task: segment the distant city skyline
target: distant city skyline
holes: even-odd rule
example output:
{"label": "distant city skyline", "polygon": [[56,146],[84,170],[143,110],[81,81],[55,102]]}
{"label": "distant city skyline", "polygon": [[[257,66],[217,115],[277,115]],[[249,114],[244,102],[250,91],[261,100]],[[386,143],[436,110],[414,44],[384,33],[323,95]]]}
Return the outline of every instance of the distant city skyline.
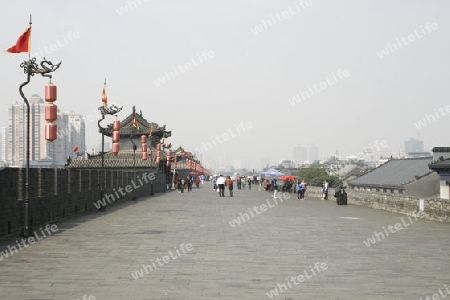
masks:
{"label": "distant city skyline", "polygon": [[[35,94],[29,98],[30,108],[30,165],[50,164],[61,167],[66,163],[68,158],[76,158],[78,153],[84,154],[86,149],[85,146],[85,124],[82,116],[73,112],[62,112],[58,111],[56,123],[57,125],[57,139],[49,143],[44,136],[46,120],[45,119],[45,111],[46,103],[39,95]],[[14,104],[8,104],[8,125],[3,127],[3,133],[4,137],[0,140],[2,152],[2,160],[10,166],[17,167],[26,165],[26,107],[24,103],[16,103]],[[77,148],[77,154],[73,151]]]}
{"label": "distant city skyline", "polygon": [[[108,101],[124,107],[117,117],[122,120],[134,105],[148,121],[166,125],[173,133],[169,141],[176,147],[181,146],[189,150],[201,149],[203,157],[216,161],[225,156],[231,166],[235,159],[240,159],[243,167],[260,169],[262,160],[269,158],[272,163],[292,158],[292,150],[297,144],[318,146],[320,160],[333,155],[337,148],[341,157],[357,155],[378,141],[386,141],[388,146],[381,149],[383,155],[402,155],[406,139],[419,137],[427,151],[436,146],[450,146],[450,138],[442,132],[450,125],[450,107],[446,97],[446,70],[450,68],[447,51],[450,45],[450,2],[433,0],[427,1],[310,1],[303,7],[288,0],[232,1],[210,3],[204,0],[155,2],[113,0],[106,2],[40,2],[24,0],[19,2],[8,2],[6,12],[0,22],[1,48],[7,50],[28,26],[30,11],[33,15],[31,52],[39,60],[43,58],[62,64],[51,80],[58,88],[58,106],[61,111],[75,111],[85,117],[87,147],[90,151],[102,141],[97,127],[103,84],[106,77]],[[0,62],[4,71],[0,75],[3,103],[23,103],[17,88],[26,80],[19,63],[28,58],[28,53],[14,55],[1,51]],[[49,79],[36,76],[24,89],[25,95],[42,94]],[[0,110],[0,128],[7,125],[7,109]],[[237,131],[241,122],[252,125],[244,131]]]}

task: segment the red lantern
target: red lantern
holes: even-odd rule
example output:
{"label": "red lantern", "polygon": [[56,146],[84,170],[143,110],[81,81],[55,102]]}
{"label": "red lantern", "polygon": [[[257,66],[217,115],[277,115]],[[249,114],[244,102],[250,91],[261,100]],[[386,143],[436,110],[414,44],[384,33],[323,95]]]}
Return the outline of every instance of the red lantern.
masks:
{"label": "red lantern", "polygon": [[147,136],[145,135],[141,135],[141,140],[142,146],[141,144],[141,149],[143,153],[146,152],[147,152]]}
{"label": "red lantern", "polygon": [[49,122],[53,122],[53,121],[57,120],[57,106],[52,104],[49,104],[45,106],[45,120]]}
{"label": "red lantern", "polygon": [[52,102],[56,101],[57,95],[57,90],[56,86],[50,83],[45,88],[45,101],[50,102],[46,105],[44,110],[45,114],[45,120],[51,123],[45,123],[45,139],[48,141],[52,141],[56,140],[57,136],[57,124],[52,124],[57,118],[57,106],[52,104]]}
{"label": "red lantern", "polygon": [[167,155],[166,162],[166,166],[169,167],[170,163],[171,155],[170,150]]}
{"label": "red lantern", "polygon": [[57,87],[51,83],[45,86],[45,101],[48,102],[52,102],[56,101],[57,97]]}
{"label": "red lantern", "polygon": [[119,152],[120,148],[120,144],[116,142],[114,142],[112,146],[112,151],[114,155],[117,155]]}
{"label": "red lantern", "polygon": [[147,152],[143,152],[142,154],[142,158],[143,160],[147,160],[148,158],[148,153]]}
{"label": "red lantern", "polygon": [[53,141],[56,140],[57,136],[57,126],[56,124],[48,123],[46,124],[45,125],[45,139],[49,141]]}
{"label": "red lantern", "polygon": [[120,129],[120,127],[121,125],[119,120],[114,120],[113,123],[113,131],[119,131]]}
{"label": "red lantern", "polygon": [[118,143],[120,140],[120,135],[119,131],[113,131],[112,139],[113,143]]}
{"label": "red lantern", "polygon": [[115,156],[116,155],[119,153],[120,147],[120,143],[119,143],[121,138],[120,133],[120,125],[121,127],[120,121],[116,119],[116,120],[113,121],[112,128],[113,129],[112,136],[112,143],[113,141],[112,152]]}

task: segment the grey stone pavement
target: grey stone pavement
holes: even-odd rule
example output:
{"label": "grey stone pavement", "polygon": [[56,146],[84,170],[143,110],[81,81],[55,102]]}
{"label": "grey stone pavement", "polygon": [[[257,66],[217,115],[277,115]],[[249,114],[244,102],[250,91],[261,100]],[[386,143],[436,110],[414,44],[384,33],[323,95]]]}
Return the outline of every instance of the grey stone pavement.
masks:
{"label": "grey stone pavement", "polygon": [[[250,190],[235,190],[235,197],[220,198],[207,182],[202,188],[180,194],[173,191],[132,202],[120,203],[108,208],[107,212],[84,214],[55,223],[59,229],[56,233],[0,261],[0,299],[84,299],[132,299],[269,299],[268,293],[279,286],[283,289],[272,299],[418,299],[437,294],[450,284],[450,225],[420,219],[411,221],[405,216],[358,206],[338,206],[333,202],[308,197],[303,201],[297,200],[294,194],[276,205],[270,194],[254,187]],[[400,222],[402,229],[368,247],[363,243],[376,232],[380,232]],[[228,223],[241,214],[246,213],[252,218],[234,228]],[[251,217],[248,209],[268,202],[273,206]],[[136,280],[131,274],[154,262],[156,267]],[[9,245],[15,245],[17,236],[0,237],[0,250]],[[192,244],[192,249],[182,252],[180,244]],[[318,263],[328,268],[316,270],[314,276],[311,270]],[[169,256],[170,250],[174,256],[161,263],[164,256]],[[288,281],[294,275],[294,281]]]}

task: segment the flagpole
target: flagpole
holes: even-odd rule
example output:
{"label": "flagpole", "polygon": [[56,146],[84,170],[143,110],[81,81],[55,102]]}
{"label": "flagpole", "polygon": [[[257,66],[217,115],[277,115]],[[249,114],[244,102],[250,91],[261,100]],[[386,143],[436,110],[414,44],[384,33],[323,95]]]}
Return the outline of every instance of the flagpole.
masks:
{"label": "flagpole", "polygon": [[[101,112],[101,117],[97,122],[99,130],[102,136],[101,155],[101,166],[99,182],[98,187],[99,185],[99,196],[101,201],[103,198],[103,190],[105,182],[105,176],[104,172],[105,162],[104,156],[105,152],[104,145],[105,133],[108,129],[108,127],[102,127],[100,123],[105,119],[106,115],[116,115],[123,109],[118,107],[114,105],[108,108],[107,101],[106,90],[106,78],[105,78],[102,96],[102,105],[97,109]],[[97,211],[106,211],[106,206],[101,206]],[[103,100],[106,100],[104,103]]]}
{"label": "flagpole", "polygon": [[[28,52],[29,60],[31,60],[31,33],[30,31],[29,44],[29,49],[28,49],[29,51]],[[31,32],[32,22],[32,16],[30,13],[30,19],[29,24],[30,30]]]}
{"label": "flagpole", "polygon": [[[22,62],[20,67],[23,68],[26,75],[26,81],[19,86],[19,92],[26,106],[26,158],[24,196],[21,200],[24,200],[24,225],[21,230],[21,235],[28,238],[32,233],[32,221],[30,208],[29,189],[29,180],[30,158],[30,112],[30,105],[28,100],[23,91],[24,87],[29,84],[32,76],[39,74],[44,77],[48,77],[51,79],[52,75],[49,74],[59,69],[61,62],[55,65],[45,60],[43,61],[47,63],[47,67],[40,67],[36,62],[31,59],[31,33],[29,31],[28,42],[28,53],[29,59]],[[31,32],[32,21],[32,16],[30,13],[29,30]],[[19,48],[20,52],[16,52],[14,53],[26,52]]]}

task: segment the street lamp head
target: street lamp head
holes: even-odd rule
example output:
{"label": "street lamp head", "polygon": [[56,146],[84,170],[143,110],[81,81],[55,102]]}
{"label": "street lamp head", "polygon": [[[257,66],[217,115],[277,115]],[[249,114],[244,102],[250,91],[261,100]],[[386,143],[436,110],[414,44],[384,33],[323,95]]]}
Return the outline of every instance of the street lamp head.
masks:
{"label": "street lamp head", "polygon": [[42,63],[41,61],[38,65],[38,63],[36,63],[36,58],[34,57],[27,60],[23,61],[20,66],[20,67],[24,69],[24,73],[33,76],[36,74],[41,74],[41,76],[48,77],[51,79],[52,75],[49,74],[57,70],[60,66],[62,62],[57,63],[59,64],[54,64],[50,61],[47,61],[44,56]]}
{"label": "street lamp head", "polygon": [[121,111],[123,107],[117,107],[116,105],[112,105],[110,106],[102,106],[98,108],[98,109],[103,116],[108,115],[115,115]]}

